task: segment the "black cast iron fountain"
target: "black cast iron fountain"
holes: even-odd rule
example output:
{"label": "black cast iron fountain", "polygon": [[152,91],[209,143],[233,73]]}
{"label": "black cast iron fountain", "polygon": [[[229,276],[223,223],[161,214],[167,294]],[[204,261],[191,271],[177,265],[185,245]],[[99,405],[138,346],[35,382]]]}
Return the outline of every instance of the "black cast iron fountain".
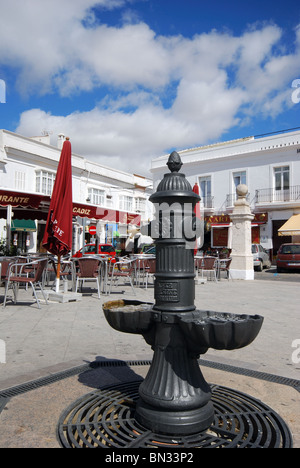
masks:
{"label": "black cast iron fountain", "polygon": [[165,447],[179,448],[197,447],[290,447],[292,443],[290,432],[280,417],[271,409],[252,397],[227,388],[208,384],[203,377],[199,364],[199,357],[210,348],[232,350],[247,346],[257,337],[264,319],[259,315],[245,315],[199,310],[194,305],[195,293],[194,248],[197,235],[197,221],[194,215],[194,208],[200,197],[194,193],[184,174],[178,172],[182,165],[179,154],[173,151],[167,163],[170,170],[159,184],[157,190],[149,199],[155,204],[155,218],[149,226],[150,233],[156,243],[155,304],[126,300],[106,302],[103,306],[105,317],[112,328],[125,333],[141,334],[154,351],[153,359],[145,379],[100,389],[78,400],[63,413],[58,428],[58,438],[63,447],[100,447],[104,448]]}
{"label": "black cast iron fountain", "polygon": [[261,316],[238,315],[197,310],[194,304],[195,292],[194,250],[197,233],[197,220],[194,215],[194,208],[200,198],[192,189],[184,174],[179,173],[182,163],[178,153],[173,152],[170,156],[167,164],[171,172],[167,173],[150,199],[155,204],[155,219],[150,225],[150,234],[156,239],[155,305],[140,304],[123,306],[116,302],[105,303],[103,307],[106,319],[113,328],[122,332],[142,334],[146,341],[154,350],[153,360],[147,376],[139,389],[140,398],[136,408],[136,418],[141,424],[155,432],[170,434],[190,434],[206,430],[211,424],[214,418],[214,409],[211,400],[211,391],[203,376],[198,363],[199,356],[210,348],[221,349],[236,349],[249,345],[259,333],[263,320]]}

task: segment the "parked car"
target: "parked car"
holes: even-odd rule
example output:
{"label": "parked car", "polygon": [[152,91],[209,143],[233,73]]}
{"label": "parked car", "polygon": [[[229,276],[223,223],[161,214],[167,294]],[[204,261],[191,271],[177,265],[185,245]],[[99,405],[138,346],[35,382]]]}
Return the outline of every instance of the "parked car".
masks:
{"label": "parked car", "polygon": [[277,253],[277,272],[282,272],[288,270],[300,269],[300,244],[285,243],[281,245]]}
{"label": "parked car", "polygon": [[260,244],[252,244],[252,252],[253,256],[254,268],[258,270],[258,271],[262,271],[264,267],[265,268],[269,268],[271,267],[271,263],[270,259],[269,254]]}
{"label": "parked car", "polygon": [[[79,258],[83,256],[84,255],[92,255],[96,253],[96,244],[94,243],[89,243],[91,244],[87,244],[73,255],[73,258]],[[105,254],[114,258],[116,257],[116,252],[114,248],[111,244],[99,244],[98,247],[98,253],[101,254]]]}

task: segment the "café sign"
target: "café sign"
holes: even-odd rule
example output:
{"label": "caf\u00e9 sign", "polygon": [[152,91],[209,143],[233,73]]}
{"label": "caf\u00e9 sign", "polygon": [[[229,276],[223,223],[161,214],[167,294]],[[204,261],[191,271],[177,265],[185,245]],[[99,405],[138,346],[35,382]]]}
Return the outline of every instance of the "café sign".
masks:
{"label": "caf\u00e9 sign", "polygon": [[[216,224],[217,225],[218,224],[223,225],[221,224],[227,225],[231,223],[230,215],[226,214],[221,214],[223,215],[218,215],[206,216],[205,219],[206,222],[212,225]],[[258,224],[256,223],[262,224],[267,222],[268,220],[268,213],[256,213],[255,215],[254,213],[254,218],[252,221],[253,224]]]}
{"label": "caf\u00e9 sign", "polygon": [[140,215],[100,207],[91,205],[91,206],[79,204],[80,203],[73,203],[73,216],[86,217],[90,219],[102,220],[108,222],[114,223],[129,224],[140,225],[141,219]]}
{"label": "caf\u00e9 sign", "polygon": [[0,205],[3,206],[23,207],[27,207],[29,206],[33,208],[39,208],[40,204],[43,199],[43,196],[39,195],[25,193],[19,192],[13,192],[4,190],[0,190]]}

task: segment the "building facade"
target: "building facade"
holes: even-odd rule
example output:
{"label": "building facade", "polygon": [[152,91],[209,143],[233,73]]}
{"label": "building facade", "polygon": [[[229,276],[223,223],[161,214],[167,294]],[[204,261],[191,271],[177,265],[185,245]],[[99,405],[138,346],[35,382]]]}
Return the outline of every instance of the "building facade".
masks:
{"label": "building facade", "polygon": [[[152,207],[147,199],[152,191],[152,181],[142,176],[127,173],[103,166],[72,152],[73,227],[73,253],[80,249],[85,243],[95,240],[95,229],[101,243],[112,243],[117,249],[130,251],[134,248],[140,247],[141,235],[137,234],[141,225],[147,223],[151,217]],[[13,244],[22,252],[43,252],[42,241],[54,182],[64,137],[59,134],[57,147],[51,146],[49,135],[33,138],[29,138],[4,130],[0,130],[0,241]]]}
{"label": "building facade", "polygon": [[[201,200],[201,212],[205,222],[205,242],[216,248],[231,247],[231,222],[230,218],[236,198],[236,186],[244,183],[248,188],[248,200],[254,217],[252,224],[252,243],[259,243],[271,253],[273,259],[281,243],[299,240],[299,236],[278,236],[278,230],[292,215],[300,213],[300,131],[294,131],[257,138],[252,137],[179,151],[184,165],[182,169],[192,186],[197,182],[199,184]],[[163,156],[152,161],[152,168],[154,189],[165,171],[165,166],[168,156]]]}

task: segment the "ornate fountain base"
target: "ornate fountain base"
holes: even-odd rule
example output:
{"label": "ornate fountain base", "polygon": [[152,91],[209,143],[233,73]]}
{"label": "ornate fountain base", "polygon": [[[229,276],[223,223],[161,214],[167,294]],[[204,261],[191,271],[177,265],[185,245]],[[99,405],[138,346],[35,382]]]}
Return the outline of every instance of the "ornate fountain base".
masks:
{"label": "ornate fountain base", "polygon": [[210,427],[214,419],[214,408],[210,401],[205,407],[187,411],[167,411],[152,407],[140,399],[137,404],[135,416],[136,421],[143,425],[146,428],[157,434],[182,435],[192,435],[204,431]]}
{"label": "ornate fountain base", "polygon": [[214,420],[214,410],[211,401],[211,390],[204,378],[198,364],[199,355],[192,355],[188,352],[184,337],[179,325],[174,322],[178,320],[178,315],[162,314],[163,323],[156,324],[153,360],[147,375],[139,390],[140,398],[137,404],[136,413],[136,420],[153,432],[169,434],[193,434],[207,429]]}

